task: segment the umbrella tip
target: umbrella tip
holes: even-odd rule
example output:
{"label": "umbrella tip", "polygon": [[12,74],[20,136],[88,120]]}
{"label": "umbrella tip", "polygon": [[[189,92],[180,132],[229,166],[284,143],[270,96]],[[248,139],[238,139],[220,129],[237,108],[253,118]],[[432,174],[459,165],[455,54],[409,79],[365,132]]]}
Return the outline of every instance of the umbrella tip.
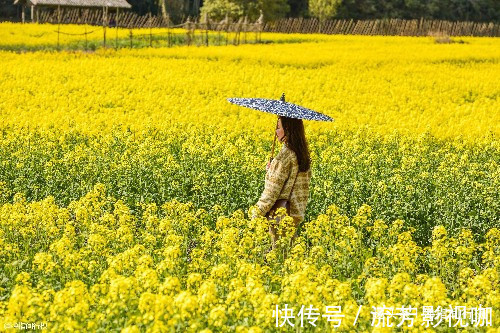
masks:
{"label": "umbrella tip", "polygon": [[283,92],[280,99],[282,102],[285,102],[285,93]]}

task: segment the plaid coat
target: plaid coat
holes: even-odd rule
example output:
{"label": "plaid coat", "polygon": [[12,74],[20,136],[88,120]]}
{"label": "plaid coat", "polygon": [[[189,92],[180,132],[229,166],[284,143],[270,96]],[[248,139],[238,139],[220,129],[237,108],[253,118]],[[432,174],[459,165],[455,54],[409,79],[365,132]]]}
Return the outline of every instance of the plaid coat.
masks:
{"label": "plaid coat", "polygon": [[256,204],[260,210],[260,214],[263,216],[269,211],[278,199],[288,199],[290,202],[290,216],[293,217],[296,223],[300,223],[304,218],[307,203],[309,194],[309,187],[311,176],[311,169],[305,172],[299,172],[299,166],[295,152],[283,144],[282,149],[272,161],[265,177],[265,188],[259,200]]}

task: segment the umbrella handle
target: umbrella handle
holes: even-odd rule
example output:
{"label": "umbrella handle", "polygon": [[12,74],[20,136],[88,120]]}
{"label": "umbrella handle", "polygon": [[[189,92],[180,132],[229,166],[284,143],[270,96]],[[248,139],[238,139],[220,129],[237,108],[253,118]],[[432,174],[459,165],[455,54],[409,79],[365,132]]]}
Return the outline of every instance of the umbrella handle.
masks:
{"label": "umbrella handle", "polygon": [[[275,130],[275,134],[272,146],[272,149],[270,158],[269,162],[271,162],[274,155],[274,151],[275,143],[277,135],[276,131]],[[276,128],[278,124],[278,119],[277,121]]]}

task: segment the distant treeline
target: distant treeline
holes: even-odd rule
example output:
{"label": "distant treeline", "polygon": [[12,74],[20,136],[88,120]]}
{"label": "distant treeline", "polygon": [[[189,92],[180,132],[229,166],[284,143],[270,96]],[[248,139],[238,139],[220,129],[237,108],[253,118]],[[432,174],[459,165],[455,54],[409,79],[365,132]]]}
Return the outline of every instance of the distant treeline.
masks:
{"label": "distant treeline", "polygon": [[[500,21],[500,0],[388,0],[343,0],[334,18],[343,19],[374,19],[389,18],[412,19],[434,19],[454,21],[469,21],[496,22]],[[307,0],[287,0],[291,6],[289,16],[294,17],[308,17]]]}
{"label": "distant treeline", "polygon": [[[343,0],[333,18],[344,19],[369,19],[390,18],[413,19],[419,18],[458,21],[500,22],[500,0],[375,0]],[[165,6],[173,23],[183,23],[188,16],[198,16],[205,0],[127,0],[132,6],[132,10],[138,14],[143,15],[150,12],[156,15],[161,14],[161,5]],[[256,2],[268,1],[275,2],[276,6],[266,6],[277,12],[277,6],[284,6],[278,10],[283,17],[302,17],[307,18],[311,17],[308,8],[308,0],[256,0]],[[0,0],[0,17],[5,18],[15,19],[20,17],[20,8],[12,4],[14,0]],[[230,1],[241,2],[246,0],[228,0]]]}

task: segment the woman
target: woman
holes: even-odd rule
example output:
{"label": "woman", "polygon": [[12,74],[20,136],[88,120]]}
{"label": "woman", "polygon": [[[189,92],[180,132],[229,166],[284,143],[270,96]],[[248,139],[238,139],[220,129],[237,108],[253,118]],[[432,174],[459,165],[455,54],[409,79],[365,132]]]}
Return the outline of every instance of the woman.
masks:
{"label": "woman", "polygon": [[[271,209],[277,200],[282,199],[288,199],[290,206],[290,215],[293,219],[295,228],[297,228],[299,224],[304,218],[309,192],[309,186],[311,175],[310,164],[311,162],[302,119],[298,119],[278,116],[278,121],[276,130],[276,134],[279,140],[283,144],[282,148],[278,154],[266,168],[265,187],[263,192],[259,200],[256,204],[260,211],[259,213],[263,216]],[[272,239],[272,247],[274,250],[277,238],[275,228],[272,224],[269,231]],[[291,242],[295,239],[296,235],[295,233]]]}

